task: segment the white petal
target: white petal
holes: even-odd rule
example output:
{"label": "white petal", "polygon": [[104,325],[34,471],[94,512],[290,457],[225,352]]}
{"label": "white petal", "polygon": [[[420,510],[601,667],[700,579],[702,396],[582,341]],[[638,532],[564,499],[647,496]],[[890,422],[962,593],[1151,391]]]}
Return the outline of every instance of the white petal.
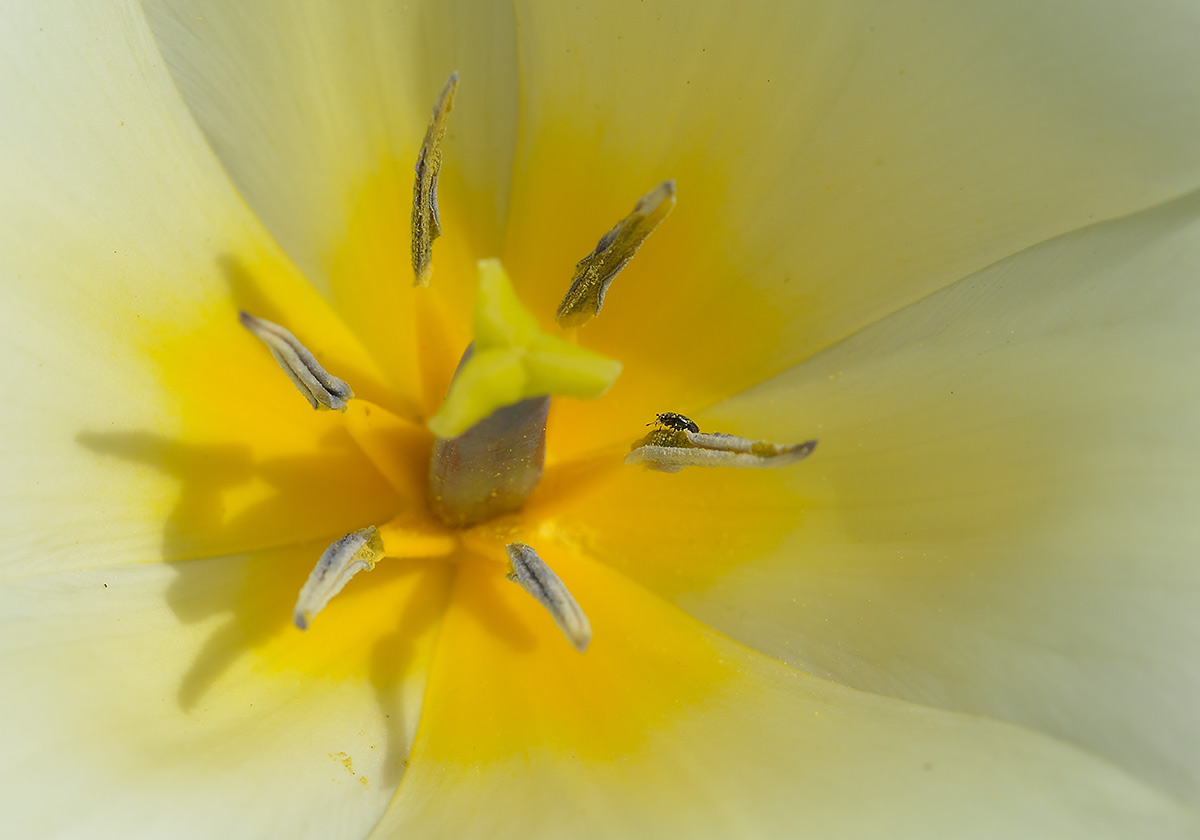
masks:
{"label": "white petal", "polygon": [[0,451],[5,465],[0,513],[6,575],[171,556],[195,556],[291,542],[387,518],[389,497],[378,477],[332,418],[316,418],[275,367],[265,349],[236,325],[239,306],[286,324],[337,374],[379,397],[381,375],[330,309],[282,257],[231,186],[172,85],[139,11],[120,4],[95,9],[36,4],[10,10],[0,31],[0,98],[6,111],[0,134],[0,259],[0,343],[8,395],[0,412]]}
{"label": "white petal", "polygon": [[[244,196],[289,255],[330,299],[390,372],[411,371],[416,354],[409,230],[414,166],[434,102],[451,71],[459,70],[461,82],[450,119],[438,197],[444,235],[434,246],[434,289],[453,298],[456,289],[469,302],[476,258],[497,254],[505,217],[518,112],[514,21],[506,4],[425,2],[406,3],[176,2],[150,1],[147,13],[184,97]],[[465,323],[470,305],[460,308]]]}
{"label": "white petal", "polygon": [[320,545],[316,543],[269,553],[66,573],[0,584],[0,652],[5,688],[0,694],[0,732],[6,745],[0,763],[6,831],[17,837],[363,837],[391,800],[409,750],[419,713],[432,637],[450,579],[434,565],[404,568],[379,566],[368,588],[351,586],[307,634],[290,626],[291,601]]}
{"label": "white petal", "polygon": [[899,4],[845,0],[810,2],[658,3],[618,0],[600,10],[589,4],[517,4],[524,114],[513,183],[512,216],[504,259],[532,311],[550,313],[563,296],[573,266],[646,190],[669,176],[678,184],[678,206],[611,287],[602,316],[579,333],[583,342],[626,362],[626,373],[603,403],[562,407],[548,444],[552,453],[588,451],[595,443],[577,430],[638,426],[660,411],[691,412],[796,362],[908,303],[1036,242],[1098,220],[1119,216],[1192,189],[1200,178],[1200,56],[1190,35],[1200,27],[1200,6],[1175,2],[1099,3],[1086,0],[1029,6],[937,0]]}
{"label": "white petal", "polygon": [[372,836],[464,838],[865,837],[1183,837],[1200,830],[1195,815],[1094,757],[1018,727],[922,708],[824,683],[725,640],[602,567],[557,552],[554,560],[593,621],[594,644],[581,656],[554,631],[536,603],[500,580],[500,564],[463,565],[441,635],[410,766],[395,803]]}
{"label": "white petal", "polygon": [[713,411],[704,421],[764,436],[815,435],[821,445],[776,498],[792,532],[756,559],[675,583],[676,600],[709,622],[761,650],[856,687],[1028,724],[1108,756],[1179,796],[1200,801],[1200,670],[1195,663],[1200,641],[1200,445],[1200,330],[1200,194],[1039,246],[938,293]]}

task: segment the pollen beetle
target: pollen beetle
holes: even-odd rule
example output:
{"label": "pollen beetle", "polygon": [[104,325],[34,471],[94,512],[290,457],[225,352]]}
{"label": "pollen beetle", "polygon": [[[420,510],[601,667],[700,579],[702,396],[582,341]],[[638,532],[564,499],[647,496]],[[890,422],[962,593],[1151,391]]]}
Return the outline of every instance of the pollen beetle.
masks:
{"label": "pollen beetle", "polygon": [[667,428],[694,433],[698,433],[699,429],[698,425],[688,417],[674,412],[665,412],[657,414],[654,423]]}

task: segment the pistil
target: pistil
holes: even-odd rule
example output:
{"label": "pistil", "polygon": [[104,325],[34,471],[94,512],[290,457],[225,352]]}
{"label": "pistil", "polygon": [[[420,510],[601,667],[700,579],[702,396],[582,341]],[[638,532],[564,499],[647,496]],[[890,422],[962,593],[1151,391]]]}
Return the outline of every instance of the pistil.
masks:
{"label": "pistil", "polygon": [[[536,487],[542,476],[545,450],[545,428],[551,398],[547,395],[525,399],[498,409],[457,437],[436,439],[431,459],[429,479],[429,507],[439,520],[452,527],[464,527],[519,509]],[[462,363],[469,361],[473,349],[469,346]]]}
{"label": "pistil", "polygon": [[535,318],[522,306],[501,264],[496,259],[479,262],[479,282],[474,320],[475,341],[462,358],[441,409],[427,424],[437,437],[429,470],[430,510],[443,522],[453,527],[464,527],[519,508],[535,488],[541,476],[544,458],[545,428],[550,395],[593,398],[605,393],[622,370],[620,363],[541,331]]}

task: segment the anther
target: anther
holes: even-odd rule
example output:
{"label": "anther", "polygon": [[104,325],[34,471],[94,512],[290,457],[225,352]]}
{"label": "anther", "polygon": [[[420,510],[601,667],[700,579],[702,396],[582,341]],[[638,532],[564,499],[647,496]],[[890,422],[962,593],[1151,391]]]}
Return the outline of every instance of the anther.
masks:
{"label": "anther", "polygon": [[563,328],[576,327],[586,324],[600,312],[609,285],[635,254],[645,240],[672,210],[676,202],[675,181],[668,180],[640,198],[632,212],[601,238],[594,251],[577,263],[569,289],[556,312],[557,323]]}
{"label": "anther", "polygon": [[788,445],[762,440],[753,440],[724,433],[701,433],[683,425],[663,423],[635,443],[625,458],[625,464],[643,464],[651,469],[671,473],[677,472],[688,466],[750,468],[777,468],[794,464],[808,457],[816,447],[817,440]]}
{"label": "anther", "polygon": [[294,610],[293,619],[295,626],[301,630],[306,630],[314,618],[349,581],[359,571],[370,571],[384,553],[383,541],[377,529],[372,525],[341,538],[328,547],[321,556],[299,594]]}
{"label": "anther", "polygon": [[414,286],[428,287],[432,274],[432,243],[441,233],[437,199],[437,188],[442,159],[441,143],[445,135],[447,123],[458,81],[458,75],[455,71],[449,77],[437,100],[416,162],[411,223],[412,250],[412,264],[415,277]]}
{"label": "anther", "polygon": [[592,638],[590,623],[577,602],[557,575],[530,546],[519,542],[506,545],[506,550],[509,560],[509,570],[506,575],[507,579],[518,584],[545,608],[571,645],[581,652],[586,650]]}
{"label": "anther", "polygon": [[346,382],[327,373],[314,356],[290,331],[277,324],[255,317],[243,311],[239,313],[239,321],[246,329],[265,343],[281,368],[315,410],[345,410],[348,402],[355,395]]}

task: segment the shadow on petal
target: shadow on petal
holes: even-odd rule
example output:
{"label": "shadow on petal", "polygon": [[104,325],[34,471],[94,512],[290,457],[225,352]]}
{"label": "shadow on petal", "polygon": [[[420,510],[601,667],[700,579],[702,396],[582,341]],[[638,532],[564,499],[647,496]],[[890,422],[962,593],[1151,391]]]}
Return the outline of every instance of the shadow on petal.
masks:
{"label": "shadow on petal", "polygon": [[394,629],[375,643],[371,650],[370,663],[370,678],[379,707],[386,721],[387,751],[383,765],[387,770],[382,782],[387,788],[398,785],[406,766],[424,692],[424,678],[417,681],[407,679],[419,666],[418,658],[423,652],[417,644],[441,619],[449,593],[450,575],[445,573],[447,564],[440,560],[407,560],[398,562],[397,574],[417,577],[401,608]]}
{"label": "shadow on petal", "polygon": [[[405,416],[413,416],[415,407],[404,381],[387,383],[387,376],[390,366],[379,367],[380,355],[361,346],[358,333],[313,288],[302,281],[280,287],[273,279],[274,270],[270,265],[256,268],[237,255],[226,252],[217,258],[216,263],[226,283],[233,314],[240,310],[281,325],[294,333],[331,373],[347,381],[358,395]],[[376,300],[373,307],[387,313],[389,307]],[[387,337],[395,341],[394,321]],[[406,359],[415,358],[415,352],[406,349]]]}
{"label": "shadow on petal", "polygon": [[178,576],[168,589],[167,600],[177,617],[185,623],[201,621],[213,615],[225,614],[225,621],[209,635],[181,678],[177,699],[181,709],[191,711],[232,666],[245,655],[288,629],[292,596],[284,582],[298,578],[311,558],[312,551],[303,545],[257,554],[228,574],[213,574],[212,564],[205,561],[183,561],[172,565]]}
{"label": "shadow on petal", "polygon": [[[182,677],[178,699],[182,708],[191,709],[244,653],[259,647],[289,626],[293,600],[322,547],[338,534],[390,516],[388,492],[373,494],[384,501],[378,516],[357,506],[339,486],[347,483],[344,458],[354,447],[342,432],[328,434],[318,448],[318,454],[255,460],[249,447],[234,444],[196,445],[171,440],[151,432],[80,433],[76,441],[90,450],[159,469],[179,480],[179,495],[163,526],[161,553],[178,576],[167,591],[167,600],[180,622],[190,624],[222,615],[228,619],[215,629]],[[265,548],[242,560],[238,575],[214,575],[210,558]]]}
{"label": "shadow on petal", "polygon": [[478,578],[477,589],[484,594],[480,597],[465,603],[473,621],[489,635],[500,641],[511,654],[527,653],[539,646],[540,638],[528,625],[527,620],[507,604],[507,597],[513,591],[519,591],[516,584],[508,582],[504,576],[506,556],[499,552],[494,556],[477,554],[470,551],[464,558],[464,563],[478,569],[486,569],[486,573],[474,575]]}

